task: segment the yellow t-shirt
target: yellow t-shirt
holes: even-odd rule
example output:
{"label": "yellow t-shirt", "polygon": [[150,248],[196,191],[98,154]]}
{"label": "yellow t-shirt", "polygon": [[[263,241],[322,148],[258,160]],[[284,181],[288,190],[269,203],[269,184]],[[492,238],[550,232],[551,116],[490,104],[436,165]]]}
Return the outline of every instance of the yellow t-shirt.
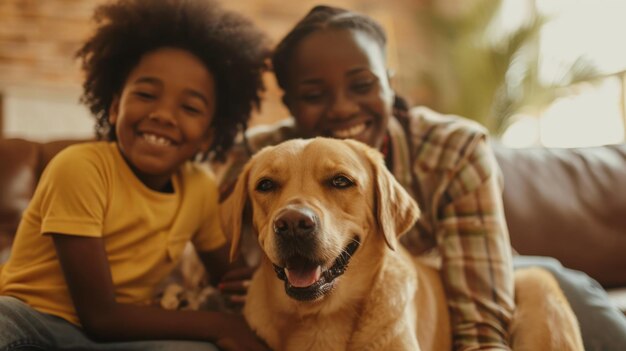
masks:
{"label": "yellow t-shirt", "polygon": [[147,188],[133,173],[121,155],[115,143],[96,142],[70,146],[55,157],[44,172],[38,186],[18,228],[10,257],[0,273],[0,295],[9,295],[20,299],[39,311],[61,317],[80,326],[56,253],[50,233],[103,238],[115,289],[116,300],[121,303],[148,304],[155,295],[155,289],[176,265],[186,243],[191,240],[197,250],[206,251],[218,248],[226,242],[220,226],[217,210],[218,193],[215,182],[208,172],[192,162],[187,162],[172,178],[175,193],[160,193]]}

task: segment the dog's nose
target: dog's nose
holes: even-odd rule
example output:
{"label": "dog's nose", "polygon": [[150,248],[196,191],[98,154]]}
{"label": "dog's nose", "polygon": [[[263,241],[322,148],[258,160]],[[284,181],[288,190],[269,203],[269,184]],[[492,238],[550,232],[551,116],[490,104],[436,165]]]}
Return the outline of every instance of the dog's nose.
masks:
{"label": "dog's nose", "polygon": [[286,236],[290,235],[295,236],[306,236],[314,233],[317,231],[319,220],[316,214],[311,210],[305,207],[297,206],[289,206],[279,212],[274,221],[273,226],[274,231],[277,235]]}

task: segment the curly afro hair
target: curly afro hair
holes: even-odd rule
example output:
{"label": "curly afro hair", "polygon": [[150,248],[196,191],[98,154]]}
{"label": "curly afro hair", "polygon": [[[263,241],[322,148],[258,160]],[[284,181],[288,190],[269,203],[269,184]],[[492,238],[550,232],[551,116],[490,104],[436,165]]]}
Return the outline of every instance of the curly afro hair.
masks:
{"label": "curly afro hair", "polygon": [[270,52],[267,37],[249,21],[236,13],[223,10],[215,2],[208,0],[121,0],[98,7],[93,17],[98,26],[92,37],[88,39],[75,55],[81,60],[85,76],[81,101],[86,104],[96,118],[96,134],[99,139],[116,140],[115,132],[108,120],[109,109],[115,96],[120,94],[129,74],[144,54],[164,46],[174,47],[186,50],[198,57],[215,77],[217,106],[212,126],[216,132],[208,156],[220,161],[232,145],[239,130],[245,130],[252,111],[260,107],[260,95],[264,90],[262,75],[266,70]]}

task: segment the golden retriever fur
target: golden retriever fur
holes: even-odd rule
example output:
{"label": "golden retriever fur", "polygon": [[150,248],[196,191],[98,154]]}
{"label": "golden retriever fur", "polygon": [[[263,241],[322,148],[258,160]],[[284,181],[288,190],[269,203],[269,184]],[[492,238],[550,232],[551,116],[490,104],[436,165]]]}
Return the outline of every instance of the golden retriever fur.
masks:
{"label": "golden retriever fur", "polygon": [[[437,270],[410,256],[398,241],[398,237],[412,227],[420,214],[417,205],[386,168],[380,153],[356,141],[318,138],[307,140],[294,140],[261,150],[247,163],[224,209],[225,229],[232,237],[232,258],[239,254],[242,225],[251,224],[264,256],[249,288],[244,314],[251,327],[274,351],[317,350],[377,350],[450,350],[452,342],[449,317],[443,287]],[[576,319],[553,278],[546,271],[531,269],[516,275],[517,308],[512,333],[513,350],[583,350],[582,343]]]}

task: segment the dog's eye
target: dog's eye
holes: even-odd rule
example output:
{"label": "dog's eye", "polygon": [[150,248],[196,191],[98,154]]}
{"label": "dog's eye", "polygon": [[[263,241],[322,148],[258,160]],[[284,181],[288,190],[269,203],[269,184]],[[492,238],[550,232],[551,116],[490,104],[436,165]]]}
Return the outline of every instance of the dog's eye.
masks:
{"label": "dog's eye", "polygon": [[276,187],[276,183],[270,179],[264,178],[260,180],[259,180],[256,186],[256,190],[262,192],[268,192],[272,190]]}
{"label": "dog's eye", "polygon": [[340,189],[349,187],[354,185],[354,183],[351,179],[344,175],[339,174],[333,177],[330,182],[333,187],[338,188]]}

